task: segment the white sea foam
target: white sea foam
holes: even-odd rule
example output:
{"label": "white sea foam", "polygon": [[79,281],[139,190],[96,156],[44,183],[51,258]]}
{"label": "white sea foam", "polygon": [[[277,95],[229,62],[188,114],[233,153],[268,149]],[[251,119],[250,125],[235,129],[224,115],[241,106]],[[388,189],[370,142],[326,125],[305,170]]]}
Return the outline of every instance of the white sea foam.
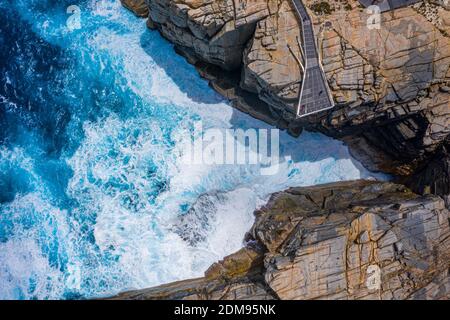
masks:
{"label": "white sea foam", "polygon": [[[47,199],[42,199],[38,193],[31,193],[24,196],[19,196],[10,204],[2,208],[2,219],[6,218],[14,225],[10,232],[15,236],[0,245],[0,298],[5,299],[40,299],[61,297],[64,291],[64,281],[65,275],[58,269],[59,261],[54,261],[56,266],[50,265],[47,253],[42,252],[62,239],[66,239],[69,235],[68,226],[65,221],[66,213],[50,205]],[[60,243],[62,249],[64,244]]]}
{"label": "white sea foam", "polygon": [[[140,288],[201,275],[210,264],[240,248],[245,234],[249,230],[253,221],[253,211],[263,203],[271,193],[293,186],[309,185],[364,177],[368,174],[355,166],[346,149],[341,143],[317,134],[305,132],[299,140],[283,135],[282,148],[289,151],[281,165],[278,174],[271,176],[260,176],[258,169],[251,166],[187,166],[180,161],[186,141],[181,138],[172,146],[167,146],[161,123],[152,118],[145,118],[122,120],[112,115],[100,123],[85,123],[85,141],[69,162],[74,172],[67,192],[82,205],[80,210],[97,213],[94,231],[96,243],[103,252],[108,250],[118,257],[116,267],[130,281],[115,289]],[[192,205],[203,193],[222,192],[226,199],[215,203],[215,210],[207,226],[192,226],[192,228],[207,228],[205,238],[193,245],[185,241],[172,228],[183,211],[183,204]],[[165,185],[163,189],[155,188],[153,183],[162,179]],[[113,179],[124,187],[108,186],[109,179]],[[140,131],[130,139],[130,133]],[[172,125],[175,131],[178,125]]]}
{"label": "white sea foam", "polygon": [[64,290],[62,285],[63,281],[63,275],[54,268],[50,266],[46,257],[42,255],[39,246],[31,239],[26,238],[23,240],[18,240],[14,239],[0,245],[0,297],[5,300],[18,299],[41,299],[52,298],[56,299],[61,296]]}

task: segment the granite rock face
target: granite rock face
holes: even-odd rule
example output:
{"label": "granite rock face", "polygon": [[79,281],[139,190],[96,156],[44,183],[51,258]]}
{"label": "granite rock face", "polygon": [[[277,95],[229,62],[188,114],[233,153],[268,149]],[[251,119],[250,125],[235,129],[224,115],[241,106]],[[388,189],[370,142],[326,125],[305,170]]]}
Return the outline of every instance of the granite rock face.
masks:
{"label": "granite rock face", "polygon": [[212,265],[209,270],[205,272],[205,277],[201,278],[182,281],[147,289],[123,293],[111,299],[152,300],[170,300],[174,299],[179,300],[272,300],[276,298],[267,284],[265,283],[262,270],[263,264],[263,257],[261,251],[248,248],[244,248],[236,253],[226,257],[221,261]]}
{"label": "granite rock face", "polygon": [[[219,1],[197,0],[174,1],[170,0],[145,0],[149,10],[148,25],[150,29],[157,29],[167,39],[176,45],[177,52],[187,57],[188,61],[196,66],[203,77],[207,78],[215,89],[232,101],[235,107],[259,119],[284,129],[289,128],[289,115],[283,117],[280,113],[287,105],[291,110],[295,106],[300,90],[301,71],[297,59],[301,58],[298,38],[301,32],[289,1],[259,0],[223,0]],[[276,104],[278,108],[275,113],[271,104]],[[132,0],[121,0],[126,3]],[[133,10],[129,4],[125,6]]]}
{"label": "granite rock face", "polygon": [[[367,25],[370,16],[366,11],[356,8],[346,11],[336,11],[324,17],[316,17],[318,33],[324,68],[331,87],[334,98],[339,105],[324,117],[307,120],[330,135],[349,139],[356,145],[365,144],[373,147],[372,157],[379,169],[399,175],[408,175],[427,159],[443,146],[450,133],[450,91],[448,86],[450,78],[450,38],[441,25],[435,21],[437,16],[443,22],[450,16],[450,11],[436,5],[436,18],[422,9],[425,5],[420,3],[412,7],[404,8],[381,14],[380,29],[369,29]],[[383,153],[381,161],[377,164],[376,153]],[[326,28],[322,23],[326,18],[329,24]]]}
{"label": "granite rock face", "polygon": [[265,280],[280,299],[436,299],[449,297],[450,281],[448,270],[450,261],[449,214],[441,198],[433,197],[418,197],[400,185],[360,182],[309,188],[295,188],[274,196],[268,206],[259,213],[253,233],[270,250],[265,256]]}
{"label": "granite rock face", "polygon": [[247,42],[254,32],[256,22],[260,17],[268,14],[269,8],[265,2],[255,1],[243,2],[236,6],[233,0],[209,1],[182,1],[160,0],[147,0],[150,13],[149,17],[166,38],[177,45],[191,50],[199,57],[205,61],[219,66],[228,71],[239,67],[242,61],[242,53]]}
{"label": "granite rock face", "polygon": [[255,212],[256,220],[247,237],[247,247],[213,265],[206,272],[204,278],[183,281],[149,289],[125,293],[114,298],[127,299],[446,299],[450,298],[450,239],[449,212],[442,199],[434,195],[420,196],[400,185],[367,181],[355,181],[305,188],[294,188],[273,195],[266,206]]}
{"label": "granite rock face", "polygon": [[[241,0],[201,1],[146,0],[150,10],[149,18],[162,35],[175,44],[183,54],[190,57],[190,62],[195,64],[199,61],[208,63],[227,71],[232,71],[239,76],[232,78],[224,87],[223,80],[217,81],[203,70],[203,75],[213,82],[216,89],[221,92],[228,91],[227,97],[237,102],[239,108],[269,123],[280,123],[284,129],[284,121],[291,119],[290,115],[282,116],[286,107],[294,109],[300,91],[301,71],[298,62],[301,56],[298,39],[301,34],[298,21],[292,9],[290,1],[258,0],[245,1]],[[248,93],[254,94],[264,106],[264,110],[251,111],[246,105]],[[235,87],[233,91],[230,95],[230,87]]]}
{"label": "granite rock face", "polygon": [[[303,76],[299,63],[302,59],[301,47],[301,27],[290,0],[223,0],[219,1],[199,0],[145,0],[149,10],[149,27],[158,29],[163,36],[176,45],[178,52],[186,56],[212,84],[215,89],[231,100],[237,108],[273,125],[297,134],[304,128],[320,131],[328,135],[345,140],[351,147],[356,157],[375,170],[406,176],[411,174],[438,151],[450,135],[450,7],[443,1],[425,1],[414,6],[383,13],[380,18],[380,29],[368,29],[371,16],[356,0],[327,1],[325,6],[319,0],[304,0],[313,21],[323,66],[336,104],[335,108],[323,114],[298,119],[294,116]],[[130,3],[137,4],[140,9],[144,0],[122,0],[130,8]]]}

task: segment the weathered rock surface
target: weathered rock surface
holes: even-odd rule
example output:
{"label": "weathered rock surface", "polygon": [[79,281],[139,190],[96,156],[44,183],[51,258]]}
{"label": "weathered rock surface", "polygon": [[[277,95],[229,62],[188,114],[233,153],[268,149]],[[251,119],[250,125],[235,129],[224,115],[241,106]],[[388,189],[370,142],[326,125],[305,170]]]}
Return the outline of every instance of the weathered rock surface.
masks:
{"label": "weathered rock surface", "polygon": [[[303,76],[298,61],[302,58],[299,43],[302,39],[300,24],[293,10],[291,0],[223,0],[219,1],[199,0],[145,0],[149,9],[149,24],[177,46],[179,52],[185,55],[191,63],[196,64],[202,75],[211,81],[214,88],[232,101],[237,108],[273,125],[297,134],[304,128],[313,129],[344,140],[354,149],[354,155],[363,160],[368,167],[398,175],[410,175],[442,147],[450,132],[450,7],[443,1],[425,1],[414,6],[383,13],[381,17],[381,28],[370,30],[367,26],[369,15],[356,0],[328,1],[326,8],[317,0],[305,0],[313,20],[325,72],[337,106],[328,112],[298,120],[294,115]],[[142,6],[143,0],[122,0],[130,8],[130,3]]]}
{"label": "weathered rock surface", "polygon": [[126,299],[446,299],[450,298],[450,239],[449,212],[441,198],[433,195],[419,196],[401,185],[366,181],[355,181],[304,188],[294,188],[273,195],[266,206],[255,212],[256,220],[249,234],[247,247],[215,264],[206,272],[204,278],[183,281],[158,287],[121,294],[115,298]]}
{"label": "weathered rock surface", "polygon": [[147,17],[149,12],[149,10],[145,0],[121,0],[122,5],[129,9],[129,10],[133,12],[139,17]]}
{"label": "weathered rock surface", "polygon": [[[232,101],[235,107],[255,117],[284,129],[290,128],[292,115],[283,115],[285,107],[293,109],[298,99],[300,88],[301,71],[297,59],[301,58],[299,45],[300,29],[289,1],[257,0],[243,1],[239,0],[199,1],[146,0],[150,10],[149,25],[159,30],[163,36],[176,45],[179,52],[188,57],[189,61],[197,66],[203,76],[210,80],[214,88]],[[215,67],[206,66],[203,62],[219,67],[222,71],[216,71]],[[294,127],[290,132],[295,133]],[[215,76],[220,73],[220,77]]]}
{"label": "weathered rock surface", "polygon": [[[382,150],[384,162],[377,164],[380,169],[397,174],[408,175],[421,163],[442,147],[450,132],[450,97],[448,87],[450,76],[450,38],[438,28],[436,23],[420,9],[422,4],[382,14],[380,29],[368,30],[367,25],[368,14],[364,11],[356,8],[346,11],[337,11],[325,17],[316,17],[324,68],[334,95],[335,101],[343,105],[329,112],[325,117],[311,120],[318,122],[325,132],[336,137],[350,137],[375,148],[373,155]],[[440,6],[438,16],[444,18],[449,15],[449,11]],[[321,22],[326,18],[331,25],[325,28]]]}
{"label": "weathered rock surface", "polygon": [[275,195],[269,207],[261,210],[253,231],[254,235],[263,242],[269,251],[265,256],[265,280],[280,299],[434,299],[450,297],[450,280],[448,269],[450,261],[449,214],[441,198],[433,197],[419,197],[400,185],[360,182],[309,188],[297,188]]}
{"label": "weathered rock surface", "polygon": [[247,42],[254,33],[255,25],[260,16],[267,15],[269,8],[265,2],[255,1],[243,2],[239,5],[235,5],[234,1],[230,0],[214,1],[182,1],[160,0],[147,0],[150,12],[150,18],[165,37],[177,45],[191,49],[199,57],[205,61],[219,66],[227,70],[231,70],[240,66],[242,59],[242,53]]}

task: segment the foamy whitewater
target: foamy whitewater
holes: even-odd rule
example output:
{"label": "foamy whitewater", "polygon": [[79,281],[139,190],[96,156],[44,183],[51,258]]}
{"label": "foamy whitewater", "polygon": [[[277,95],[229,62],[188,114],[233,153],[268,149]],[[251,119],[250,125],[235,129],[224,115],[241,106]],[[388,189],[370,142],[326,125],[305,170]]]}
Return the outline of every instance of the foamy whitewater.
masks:
{"label": "foamy whitewater", "polygon": [[[127,289],[147,287],[178,280],[201,276],[209,265],[242,247],[244,236],[254,222],[253,211],[267,200],[271,193],[291,187],[371,177],[353,158],[343,144],[319,134],[304,132],[298,140],[282,132],[280,136],[281,165],[277,175],[261,176],[256,165],[197,166],[184,164],[181,159],[190,138],[182,134],[200,120],[205,128],[271,128],[235,110],[200,78],[194,68],[174,53],[173,47],[158,34],[147,29],[144,20],[137,19],[116,1],[3,0],[0,4],[2,27],[0,38],[1,47],[0,134],[0,299],[88,298],[111,295]],[[67,30],[67,6],[76,4],[81,10],[81,30]],[[196,215],[180,224],[181,218],[194,210]]]}

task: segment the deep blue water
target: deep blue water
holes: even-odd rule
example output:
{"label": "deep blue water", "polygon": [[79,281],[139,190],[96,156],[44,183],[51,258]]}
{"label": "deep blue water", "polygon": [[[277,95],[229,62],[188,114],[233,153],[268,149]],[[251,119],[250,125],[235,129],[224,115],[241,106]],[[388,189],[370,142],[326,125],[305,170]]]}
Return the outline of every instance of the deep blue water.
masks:
{"label": "deep blue water", "polygon": [[[341,143],[318,134],[305,133],[297,140],[281,132],[281,151],[284,161],[278,174],[262,177],[255,166],[236,165],[220,166],[187,166],[180,159],[187,142],[183,133],[200,120],[206,128],[268,128],[268,126],[234,110],[199,77],[193,67],[187,64],[159,34],[146,29],[144,20],[139,20],[120,6],[119,0],[100,1],[0,0],[0,226],[0,299],[86,298],[113,294],[129,288],[140,288],[201,275],[211,263],[238,249],[253,220],[252,212],[272,193],[289,187],[360,178],[369,175],[358,163],[350,158],[348,151]],[[181,232],[177,224],[199,197],[206,194],[207,201],[196,202],[205,219],[191,221]],[[70,31],[67,27],[67,7],[74,4],[81,8],[81,29]],[[193,233],[199,235],[194,242],[187,239]]]}

